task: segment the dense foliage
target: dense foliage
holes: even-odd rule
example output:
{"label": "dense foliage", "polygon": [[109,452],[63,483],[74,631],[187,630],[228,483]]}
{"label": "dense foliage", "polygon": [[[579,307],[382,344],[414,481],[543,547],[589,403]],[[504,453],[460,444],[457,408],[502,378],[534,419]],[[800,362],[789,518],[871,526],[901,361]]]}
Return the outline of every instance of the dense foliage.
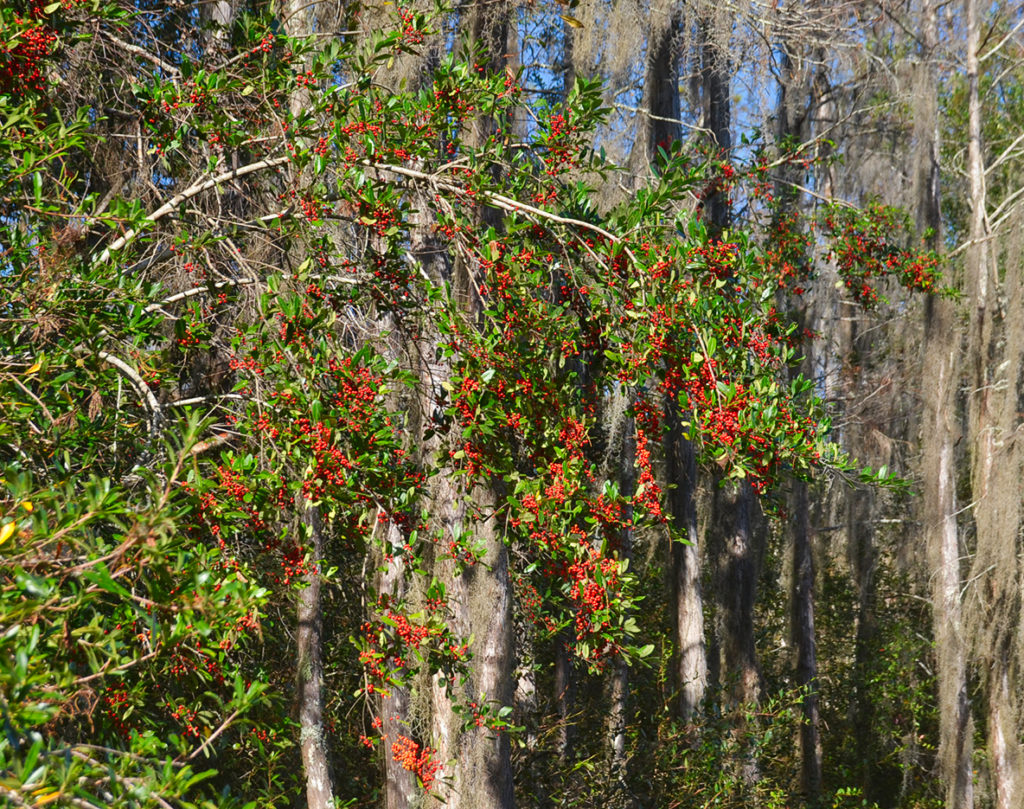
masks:
{"label": "dense foliage", "polygon": [[[541,805],[572,772],[565,805],[621,800],[623,773],[605,773],[601,733],[572,745],[537,693],[556,691],[554,668],[567,665],[581,690],[574,710],[599,715],[608,681],[633,667],[635,704],[627,743],[652,774],[627,786],[643,802],[703,806],[731,800],[793,806],[792,739],[805,693],[769,658],[764,677],[782,695],[694,718],[670,716],[672,643],[664,583],[672,544],[691,539],[667,502],[683,481],[666,478],[673,442],[685,444],[709,478],[765,496],[764,523],[785,524],[787,485],[830,476],[856,478],[814,386],[797,368],[808,331],[790,311],[832,265],[856,305],[878,308],[886,289],[936,290],[939,259],[915,246],[907,220],[892,207],[831,207],[816,223],[771,196],[760,150],[748,165],[674,144],[659,149],[649,181],[610,204],[599,193],[623,173],[593,145],[609,116],[600,82],[578,77],[555,102],[533,94],[479,42],[446,28],[448,16],[389,4],[350,12],[353,27],[374,14],[373,29],[322,36],[300,7],[255,4],[225,29],[195,7],[69,0],[0,9],[0,547],[1,795],[12,806],[297,806],[308,729],[293,684],[309,674],[295,606],[322,584],[325,738],[343,805],[379,803],[395,766],[415,776],[417,793],[445,795],[454,777],[429,715],[452,711],[462,732],[512,738],[520,802]],[[856,673],[890,714],[878,757],[898,756],[902,736],[929,724],[929,679],[892,687],[920,639],[894,623],[874,671]],[[474,581],[508,592],[506,639],[516,650],[499,673],[511,700],[479,685],[492,648],[480,636]],[[440,38],[451,41],[419,81],[392,87],[381,77]],[[704,216],[703,200],[720,194],[750,203],[730,230]],[[861,799],[841,745],[829,786],[835,806]],[[836,611],[856,600],[836,583]],[[409,694],[404,716],[393,716],[396,694]],[[758,760],[757,779],[735,764]],[[836,651],[834,677],[851,663]]]}

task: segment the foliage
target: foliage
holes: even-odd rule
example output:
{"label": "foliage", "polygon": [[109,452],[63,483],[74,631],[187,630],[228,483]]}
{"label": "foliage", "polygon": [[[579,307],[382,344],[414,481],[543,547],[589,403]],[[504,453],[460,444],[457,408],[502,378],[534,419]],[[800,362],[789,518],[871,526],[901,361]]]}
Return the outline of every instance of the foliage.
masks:
{"label": "foliage", "polygon": [[[296,664],[288,624],[301,578],[320,574],[331,586],[332,641],[354,644],[336,677],[358,694],[332,703],[333,745],[358,761],[389,755],[431,791],[440,765],[420,727],[384,740],[379,697],[440,674],[468,726],[510,731],[510,706],[461,699],[458,691],[474,664],[473,637],[461,636],[440,559],[461,574],[479,564],[482,525],[501,524],[517,606],[542,644],[565,636],[579,665],[598,675],[612,663],[650,659],[655,649],[637,616],[651,587],[630,555],[633,538],[670,535],[659,468],[668,414],[681,414],[701,465],[766,492],[782,478],[847,467],[808,380],[792,373],[794,327],[776,310],[776,297],[792,276],[746,232],[712,234],[698,215],[680,215],[674,203],[690,190],[724,187],[722,166],[692,164],[675,148],[652,183],[609,211],[597,209],[593,185],[617,172],[591,146],[605,114],[599,83],[579,79],[560,105],[529,104],[513,72],[490,73],[470,45],[441,59],[420,88],[384,88],[373,77],[432,34],[430,17],[397,7],[373,36],[322,40],[292,35],[270,9],[240,18],[229,33],[236,55],[221,54],[215,37],[161,56],[136,45],[131,65],[104,75],[88,108],[72,111],[53,75],[75,47],[187,24],[171,9],[68,2],[1,14],[0,64],[3,290],[0,305],[0,458],[5,476],[0,527],[4,737],[0,741],[0,790],[13,805],[274,805],[297,788],[295,741],[286,703]],[[935,266],[886,245],[892,214],[879,212],[848,271],[860,280],[892,270],[914,288],[931,289]],[[662,754],[683,761],[681,777],[665,759],[658,776],[717,794],[731,790],[714,724],[685,755],[670,728]],[[103,136],[107,101],[122,113],[138,128],[135,179],[101,197],[90,188],[106,159],[125,164],[129,151]],[[441,524],[432,514],[443,483],[466,515],[461,531]],[[373,567],[397,565],[409,596],[378,592]],[[300,523],[316,507],[330,541],[319,559]],[[834,234],[847,247],[861,232],[836,212]],[[505,131],[527,111],[536,121],[520,143]],[[764,782],[766,805],[782,805],[789,784]],[[755,744],[768,746],[777,711],[770,703]]]}

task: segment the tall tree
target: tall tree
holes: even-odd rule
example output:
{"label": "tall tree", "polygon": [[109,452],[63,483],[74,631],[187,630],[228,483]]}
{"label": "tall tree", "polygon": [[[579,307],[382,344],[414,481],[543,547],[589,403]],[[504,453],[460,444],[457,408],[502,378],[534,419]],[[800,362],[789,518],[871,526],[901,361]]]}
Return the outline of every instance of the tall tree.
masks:
{"label": "tall tree", "polygon": [[[665,403],[667,427],[666,464],[669,510],[674,536],[670,544],[670,594],[675,645],[673,679],[678,695],[677,709],[680,717],[688,721],[694,717],[704,700],[707,687],[707,660],[702,582],[700,537],[697,522],[696,494],[698,481],[695,451],[685,432],[686,417],[669,393]],[[668,153],[682,138],[680,83],[684,7],[681,2],[653,2],[648,10],[644,88],[636,139],[629,159],[638,177],[645,176],[649,165],[659,162],[659,148]]]}
{"label": "tall tree", "polygon": [[[950,809],[970,809],[974,806],[973,775],[973,727],[969,694],[962,600],[961,543],[957,520],[955,447],[958,429],[956,421],[960,347],[954,304],[946,298],[932,297],[925,301],[925,313],[921,385],[924,407],[921,442],[922,520],[930,573],[939,698],[939,761],[946,789],[946,806]],[[918,205],[918,227],[937,249],[942,241],[939,177],[939,143],[937,57],[939,4],[929,0],[921,6],[922,58],[917,81],[915,127],[915,186]]]}
{"label": "tall tree", "polygon": [[[480,551],[480,563],[459,572],[446,562],[438,571],[447,585],[456,624],[462,637],[474,639],[474,666],[463,684],[435,681],[434,733],[442,759],[450,762],[443,800],[453,809],[500,809],[514,806],[510,745],[508,735],[479,724],[466,728],[456,708],[467,703],[494,711],[511,705],[513,680],[513,630],[511,582],[506,538],[497,516],[503,496],[501,484],[466,487],[456,477],[442,482],[433,491],[433,511],[446,515],[444,531],[455,539],[467,531]],[[499,73],[509,69],[510,4],[504,2],[494,5],[474,4],[467,9],[463,23],[469,55],[482,70]],[[461,308],[460,317],[473,329],[481,317],[476,258],[462,254],[454,260],[450,294]],[[484,152],[504,122],[481,111],[466,122],[465,145],[471,151]],[[479,228],[501,227],[501,212],[484,204],[476,212]],[[451,379],[451,370],[443,369],[438,381]],[[462,691],[453,704],[451,689]]]}
{"label": "tall tree", "polygon": [[[809,485],[806,481],[794,477],[788,497],[789,530],[792,553],[792,582],[790,592],[790,631],[796,658],[796,684],[801,690],[802,723],[800,727],[801,785],[805,795],[812,801],[818,798],[822,789],[822,748],[820,730],[817,642],[815,631],[815,571]],[[816,49],[813,44],[787,41],[784,28],[781,40],[775,127],[775,138],[780,150],[805,148],[812,134],[812,120],[821,101],[814,89],[824,83],[817,80],[820,62],[812,57]],[[782,154],[775,181],[772,233],[785,242],[792,238],[791,228],[800,227],[802,171]],[[807,322],[814,322],[816,299],[809,305],[794,301],[797,310],[794,316],[801,334],[807,332]],[[799,372],[809,377],[814,374],[814,346],[812,340],[804,340]],[[797,262],[806,263],[809,257],[793,256]]]}
{"label": "tall tree", "polygon": [[981,8],[977,0],[966,0],[967,168],[970,219],[965,257],[965,291],[968,296],[968,361],[969,375],[968,426],[972,456],[971,477],[976,544],[971,575],[977,589],[970,602],[972,644],[984,683],[988,768],[995,807],[1007,809],[1015,804],[1024,785],[1024,751],[1020,741],[1021,703],[1012,681],[1019,676],[1016,648],[1021,617],[1020,596],[1021,566],[1020,463],[1015,441],[1021,360],[1021,335],[1018,266],[1007,266],[1005,274],[999,271],[1000,233],[994,232],[989,221],[988,166],[984,129],[982,29]]}

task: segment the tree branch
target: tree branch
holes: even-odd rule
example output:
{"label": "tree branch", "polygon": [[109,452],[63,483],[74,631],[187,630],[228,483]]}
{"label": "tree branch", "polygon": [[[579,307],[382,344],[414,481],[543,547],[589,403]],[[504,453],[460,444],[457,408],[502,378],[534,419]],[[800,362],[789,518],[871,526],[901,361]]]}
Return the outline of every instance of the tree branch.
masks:
{"label": "tree branch", "polygon": [[[228,181],[269,168],[280,166],[290,161],[290,155],[276,158],[270,158],[227,171],[196,183],[176,195],[169,201],[146,217],[146,222],[155,223],[173,211],[183,202],[207,190]],[[112,253],[123,248],[137,237],[142,228],[130,230],[112,243],[95,259],[94,263],[104,263],[110,260]]]}

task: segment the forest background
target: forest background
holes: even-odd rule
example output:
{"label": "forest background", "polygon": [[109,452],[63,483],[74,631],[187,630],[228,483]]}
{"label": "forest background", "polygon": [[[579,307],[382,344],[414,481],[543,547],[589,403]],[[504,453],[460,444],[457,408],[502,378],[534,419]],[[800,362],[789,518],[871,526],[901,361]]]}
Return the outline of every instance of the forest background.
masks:
{"label": "forest background", "polygon": [[710,3],[703,0],[495,0],[457,5],[319,2],[15,0],[0,7],[0,544],[0,795],[7,806],[711,807],[1017,807],[1024,792],[1024,629],[1021,545],[1024,189],[1024,9],[1017,3],[903,2]]}

